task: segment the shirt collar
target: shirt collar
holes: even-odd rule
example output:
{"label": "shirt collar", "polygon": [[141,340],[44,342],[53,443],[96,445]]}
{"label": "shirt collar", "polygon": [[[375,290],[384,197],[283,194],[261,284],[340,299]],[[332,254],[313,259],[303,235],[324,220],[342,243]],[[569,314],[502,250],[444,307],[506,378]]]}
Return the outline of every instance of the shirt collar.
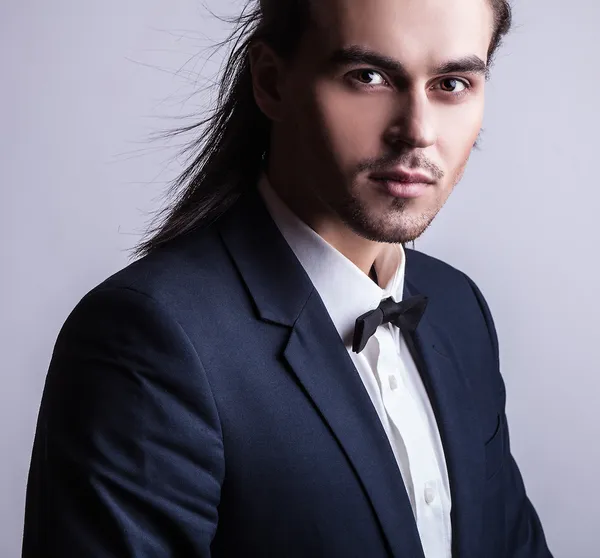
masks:
{"label": "shirt collar", "polygon": [[270,185],[267,177],[263,174],[259,182],[258,189],[272,218],[305,270],[320,296],[340,336],[346,345],[351,346],[356,319],[361,315],[376,308],[383,299],[391,297],[397,302],[402,300],[405,270],[405,254],[401,244],[387,244],[375,262],[375,269],[379,278],[390,277],[384,288],[379,287],[361,270],[352,262],[320,236],[291,211]]}

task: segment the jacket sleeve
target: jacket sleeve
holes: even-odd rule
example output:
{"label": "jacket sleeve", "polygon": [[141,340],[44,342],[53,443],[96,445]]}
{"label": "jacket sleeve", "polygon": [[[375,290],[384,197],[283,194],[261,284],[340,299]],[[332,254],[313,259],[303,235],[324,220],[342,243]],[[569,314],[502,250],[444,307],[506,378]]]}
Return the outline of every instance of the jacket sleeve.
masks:
{"label": "jacket sleeve", "polygon": [[27,491],[23,547],[23,558],[43,558],[73,556],[90,558],[187,556],[208,557],[217,525],[217,509],[224,472],[223,444],[216,406],[199,357],[181,326],[151,297],[127,288],[96,288],[82,300],[68,318],[59,335],[48,372],[37,425]]}
{"label": "jacket sleeve", "polygon": [[[508,425],[505,413],[503,418],[506,430],[505,443],[505,450],[508,454],[503,473],[505,509],[506,529],[505,537],[507,551],[506,558],[552,558],[546,542],[542,526],[536,511],[528,498],[520,471],[510,451],[510,440],[508,432]],[[498,339],[493,319],[487,303],[478,287],[471,279],[467,277],[469,283],[474,292],[485,319],[488,329],[496,361],[497,369],[500,375]],[[504,388],[504,382],[500,376],[500,382]]]}

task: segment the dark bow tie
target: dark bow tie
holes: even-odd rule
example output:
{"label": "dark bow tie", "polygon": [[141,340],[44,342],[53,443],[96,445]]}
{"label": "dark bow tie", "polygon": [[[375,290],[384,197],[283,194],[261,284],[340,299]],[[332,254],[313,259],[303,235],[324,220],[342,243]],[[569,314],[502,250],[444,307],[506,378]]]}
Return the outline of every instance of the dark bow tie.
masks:
{"label": "dark bow tie", "polygon": [[403,334],[410,334],[414,333],[426,309],[428,298],[419,294],[397,303],[391,297],[386,299],[382,300],[378,308],[362,315],[356,321],[353,343],[353,351],[359,353],[363,350],[371,336],[374,334],[379,326],[388,323],[392,323],[401,329]]}

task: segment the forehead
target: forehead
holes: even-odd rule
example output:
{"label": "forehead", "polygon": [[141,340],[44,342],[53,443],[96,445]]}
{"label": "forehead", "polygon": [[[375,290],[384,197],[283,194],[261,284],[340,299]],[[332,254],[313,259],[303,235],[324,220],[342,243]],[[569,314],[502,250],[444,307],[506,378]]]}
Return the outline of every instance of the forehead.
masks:
{"label": "forehead", "polygon": [[397,59],[406,65],[435,64],[441,60],[476,55],[485,61],[493,32],[493,12],[490,0],[321,0],[313,3],[314,26],[311,32],[311,43],[322,54],[346,46],[359,45]]}

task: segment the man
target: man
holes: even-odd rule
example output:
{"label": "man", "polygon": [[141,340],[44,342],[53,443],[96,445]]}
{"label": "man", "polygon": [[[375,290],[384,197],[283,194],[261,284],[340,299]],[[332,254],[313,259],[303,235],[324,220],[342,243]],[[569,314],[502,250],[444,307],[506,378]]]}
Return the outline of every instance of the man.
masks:
{"label": "man", "polygon": [[492,55],[509,27],[511,10],[499,0],[266,0],[240,18],[240,45],[227,62],[220,103],[196,159],[180,179],[181,195],[152,238],[139,248],[143,257],[87,294],[67,320],[56,343],[41,408],[29,480],[23,554],[28,557],[272,556],[276,557],[549,558],[541,526],[511,455],[496,334],[488,306],[475,284],[459,270],[403,246],[423,234],[459,181],[482,124],[485,83]]}

